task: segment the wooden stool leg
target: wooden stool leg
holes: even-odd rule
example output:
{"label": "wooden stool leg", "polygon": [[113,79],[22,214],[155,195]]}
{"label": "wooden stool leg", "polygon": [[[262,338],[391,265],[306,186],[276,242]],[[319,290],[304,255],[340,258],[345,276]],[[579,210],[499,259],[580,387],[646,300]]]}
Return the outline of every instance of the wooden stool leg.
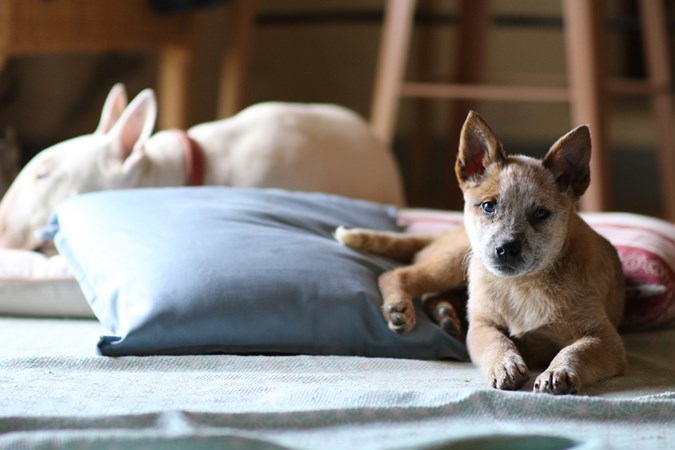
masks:
{"label": "wooden stool leg", "polygon": [[[490,14],[491,0],[462,0],[460,4],[460,16],[457,43],[457,66],[456,75],[458,84],[477,85],[484,81],[484,77],[490,31]],[[454,174],[454,166],[458,147],[460,132],[469,110],[478,110],[479,104],[478,100],[458,99],[450,104],[450,119],[448,136],[450,141],[447,173]],[[463,204],[463,196],[454,177],[450,177],[449,185],[443,190],[445,200],[444,209],[462,210]]]}
{"label": "wooden stool leg", "polygon": [[182,129],[186,128],[188,124],[188,95],[190,52],[183,48],[169,47],[161,49],[158,74],[158,113],[159,129],[177,128]]}
{"label": "wooden stool leg", "polygon": [[599,211],[608,210],[611,206],[611,176],[608,154],[606,117],[607,95],[606,87],[607,75],[605,44],[605,26],[604,22],[606,9],[604,0],[563,0],[564,29],[566,41],[568,72],[571,99],[571,113],[573,125],[589,124],[591,130],[593,150],[591,161],[591,185],[581,200],[581,209],[588,211]]}
{"label": "wooden stool leg", "polygon": [[388,145],[392,143],[397,118],[401,84],[404,78],[411,34],[414,20],[415,0],[387,0],[383,28],[381,36],[371,113],[371,125],[375,135]]}
{"label": "wooden stool leg", "polygon": [[251,57],[253,49],[253,39],[257,7],[257,0],[235,0],[232,5],[228,25],[229,35],[223,57],[217,114],[220,118],[232,116],[242,109],[247,104],[248,83],[250,71]]}
{"label": "wooden stool leg", "polygon": [[[9,33],[5,32],[0,32],[0,71],[5,67],[6,62],[9,52],[10,45],[9,38]],[[5,30],[9,30],[10,12],[10,6],[9,2],[4,1],[0,1],[0,29]]]}
{"label": "wooden stool leg", "polygon": [[665,23],[666,17],[664,9],[664,2],[660,0],[639,0],[644,50],[651,97],[651,101],[658,137],[657,147],[665,218],[675,223],[675,142],[673,136],[673,119],[675,115],[673,103],[672,76],[669,64],[668,39]]}
{"label": "wooden stool leg", "polygon": [[[401,172],[404,182],[406,199],[410,204],[430,206],[429,200],[437,190],[429,181],[432,167],[435,167],[431,153],[434,139],[433,132],[433,111],[436,104],[423,98],[415,98],[410,100],[412,125],[410,142],[406,155],[402,157]],[[416,65],[408,74],[411,78],[422,80],[428,77],[436,61],[437,42],[434,38],[429,27],[421,27],[415,30],[416,37],[413,49],[412,42],[409,54],[416,54]]]}
{"label": "wooden stool leg", "polygon": [[[457,82],[465,84],[477,84],[483,81],[487,45],[490,29],[490,8],[491,0],[462,0],[461,3],[457,55]],[[470,109],[475,109],[476,101],[460,100],[456,103],[452,120],[451,131],[453,138],[458,138],[463,123]],[[452,143],[457,145],[457,139]]]}

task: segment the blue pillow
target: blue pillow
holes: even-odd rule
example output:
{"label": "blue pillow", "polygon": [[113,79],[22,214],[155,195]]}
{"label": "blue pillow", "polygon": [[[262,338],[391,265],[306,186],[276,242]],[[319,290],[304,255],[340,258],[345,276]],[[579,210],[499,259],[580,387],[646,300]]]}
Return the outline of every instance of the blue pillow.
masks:
{"label": "blue pillow", "polygon": [[430,359],[445,358],[468,359],[464,345],[444,333],[420,312],[416,329],[407,335],[397,335],[388,330],[380,312],[381,299],[376,281],[378,275],[396,265],[385,258],[358,253],[337,243],[331,235],[338,225],[396,230],[394,207],[323,194],[264,189],[241,189],[221,187],[197,187],[124,190],[92,193],[71,198],[57,207],[49,231],[58,250],[67,260],[97,318],[110,330],[111,336],[102,336],[97,346],[101,354],[111,356],[136,355],[226,353],[249,354],[327,354]]}

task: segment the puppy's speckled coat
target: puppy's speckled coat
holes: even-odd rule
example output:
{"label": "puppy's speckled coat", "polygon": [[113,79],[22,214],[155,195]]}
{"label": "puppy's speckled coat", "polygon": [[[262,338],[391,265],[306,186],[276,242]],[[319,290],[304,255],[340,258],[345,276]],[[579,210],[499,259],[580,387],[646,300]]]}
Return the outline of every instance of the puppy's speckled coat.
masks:
{"label": "puppy's speckled coat", "polygon": [[[414,236],[360,229],[336,231],[336,239],[351,247],[413,262],[409,265],[383,274],[378,282],[384,299],[383,311],[390,330],[407,332],[415,326],[413,300],[426,294],[459,288],[465,284],[465,268],[468,279],[468,321],[467,344],[472,360],[482,368],[491,386],[502,389],[519,389],[530,379],[528,365],[549,365],[534,381],[534,392],[574,393],[584,385],[622,373],[626,365],[624,346],[617,330],[623,312],[624,284],[620,262],[613,246],[589,227],[575,212],[575,205],[590,183],[589,165],[591,148],[589,129],[584,126],[572,130],[553,145],[543,160],[522,156],[507,156],[491,129],[476,113],[470,113],[462,129],[456,172],[465,200],[465,225],[440,237]],[[445,306],[433,316],[454,320],[452,312]]]}

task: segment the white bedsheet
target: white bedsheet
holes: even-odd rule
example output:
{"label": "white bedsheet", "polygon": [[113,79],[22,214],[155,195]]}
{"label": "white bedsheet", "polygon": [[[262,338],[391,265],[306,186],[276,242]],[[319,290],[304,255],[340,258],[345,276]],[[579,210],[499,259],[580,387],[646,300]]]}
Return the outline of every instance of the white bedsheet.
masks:
{"label": "white bedsheet", "polygon": [[624,335],[631,367],[625,376],[589,387],[575,396],[536,395],[528,391],[504,392],[487,388],[480,372],[471,364],[458,362],[304,356],[275,357],[218,355],[208,356],[107,358],[95,355],[95,342],[106,331],[94,320],[26,319],[0,318],[0,448],[197,448],[304,448],[308,449],[453,448],[504,448],[507,444],[517,448],[611,448],[675,449],[675,328]]}

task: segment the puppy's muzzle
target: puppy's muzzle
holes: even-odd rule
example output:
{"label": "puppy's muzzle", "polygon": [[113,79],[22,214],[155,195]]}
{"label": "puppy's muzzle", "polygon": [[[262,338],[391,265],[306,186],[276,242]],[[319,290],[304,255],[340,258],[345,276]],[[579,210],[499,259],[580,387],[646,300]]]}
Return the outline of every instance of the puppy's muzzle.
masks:
{"label": "puppy's muzzle", "polygon": [[522,251],[522,243],[518,240],[514,240],[510,241],[505,241],[498,244],[495,248],[493,257],[499,271],[507,275],[511,274],[512,275],[517,273],[523,264]]}
{"label": "puppy's muzzle", "polygon": [[522,248],[520,241],[507,241],[509,242],[504,242],[497,246],[495,250],[498,260],[503,263],[511,263],[519,261]]}

